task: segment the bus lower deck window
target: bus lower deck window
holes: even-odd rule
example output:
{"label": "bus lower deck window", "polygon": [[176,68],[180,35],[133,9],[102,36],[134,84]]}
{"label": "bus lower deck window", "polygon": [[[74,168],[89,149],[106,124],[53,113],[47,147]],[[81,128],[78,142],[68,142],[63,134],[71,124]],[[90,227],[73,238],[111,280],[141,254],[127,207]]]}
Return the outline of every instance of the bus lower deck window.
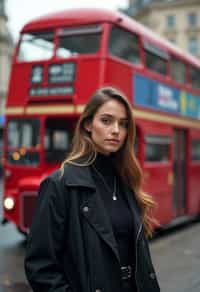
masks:
{"label": "bus lower deck window", "polygon": [[165,162],[169,160],[169,145],[171,140],[170,137],[158,135],[147,135],[145,138],[145,161],[150,162]]}

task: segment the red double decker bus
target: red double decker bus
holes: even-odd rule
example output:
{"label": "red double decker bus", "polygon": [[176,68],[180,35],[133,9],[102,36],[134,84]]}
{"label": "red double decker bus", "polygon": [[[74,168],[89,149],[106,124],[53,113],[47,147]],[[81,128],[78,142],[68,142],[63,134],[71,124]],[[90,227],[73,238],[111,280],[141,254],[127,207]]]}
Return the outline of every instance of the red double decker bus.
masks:
{"label": "red double decker bus", "polygon": [[22,30],[13,61],[6,108],[6,128],[4,138],[4,171],[5,175],[3,204],[4,214],[4,222],[9,221],[14,223],[21,232],[28,232],[34,211],[38,187],[42,179],[59,166],[69,148],[74,128],[78,118],[91,94],[100,87],[110,85],[122,90],[131,101],[136,122],[137,136],[136,151],[144,171],[144,189],[154,197],[158,204],[156,216],[162,225],[167,225],[200,214],[200,61],[185,53],[132,19],[120,13],[93,9],[80,9],[51,14],[41,17],[26,24]]}

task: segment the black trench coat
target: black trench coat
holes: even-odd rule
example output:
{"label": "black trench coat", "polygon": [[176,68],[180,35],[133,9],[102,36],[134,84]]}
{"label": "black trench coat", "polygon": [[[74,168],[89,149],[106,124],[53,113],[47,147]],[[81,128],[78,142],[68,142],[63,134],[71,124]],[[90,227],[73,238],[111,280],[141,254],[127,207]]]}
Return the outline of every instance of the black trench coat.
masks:
{"label": "black trench coat", "polygon": [[[82,167],[67,164],[65,169],[63,177],[58,170],[44,180],[40,186],[37,207],[28,239],[25,261],[25,270],[27,278],[34,292],[121,292],[120,269],[120,261],[116,243],[109,218],[103,205],[99,191],[95,186],[90,167]],[[135,277],[138,289],[138,292],[159,292],[160,290],[152,263],[147,241],[145,238],[143,228],[141,223],[139,209],[132,193],[127,187],[126,194],[133,217],[135,226],[134,230],[136,265]]]}

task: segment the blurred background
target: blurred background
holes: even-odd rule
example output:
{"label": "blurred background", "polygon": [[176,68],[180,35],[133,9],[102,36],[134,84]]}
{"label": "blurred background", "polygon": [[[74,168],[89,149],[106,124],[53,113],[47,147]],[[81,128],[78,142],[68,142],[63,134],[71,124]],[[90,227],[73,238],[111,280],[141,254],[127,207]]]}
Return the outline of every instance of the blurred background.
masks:
{"label": "blurred background", "polygon": [[[110,10],[118,10],[132,17],[165,38],[185,51],[200,59],[200,0],[109,0],[75,0],[11,0],[0,0],[0,219],[2,219],[2,203],[3,169],[1,161],[3,148],[4,109],[8,86],[13,53],[21,30],[24,24],[32,19],[51,12],[60,11],[64,9],[85,7],[106,8]],[[151,242],[151,247],[153,258],[159,278],[163,292],[200,292],[200,280],[199,276],[200,266],[200,252],[199,248],[200,242],[200,227],[198,222],[188,223],[180,228],[162,234]],[[4,226],[0,225],[0,292],[26,292],[31,291],[26,281],[23,269],[23,261],[25,249],[25,237],[17,232],[12,224]]]}

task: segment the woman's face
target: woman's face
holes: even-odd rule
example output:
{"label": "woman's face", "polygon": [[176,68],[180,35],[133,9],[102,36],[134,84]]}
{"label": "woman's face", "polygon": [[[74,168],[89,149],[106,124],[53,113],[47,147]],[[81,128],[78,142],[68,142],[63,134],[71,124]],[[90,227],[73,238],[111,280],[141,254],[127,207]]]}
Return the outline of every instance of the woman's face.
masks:
{"label": "woman's face", "polygon": [[108,155],[119,150],[122,146],[126,138],[127,134],[128,119],[126,109],[124,105],[118,101],[111,99],[103,104],[97,111],[92,121],[85,128],[91,133],[91,137],[93,141],[96,146],[97,151],[102,153]]}

